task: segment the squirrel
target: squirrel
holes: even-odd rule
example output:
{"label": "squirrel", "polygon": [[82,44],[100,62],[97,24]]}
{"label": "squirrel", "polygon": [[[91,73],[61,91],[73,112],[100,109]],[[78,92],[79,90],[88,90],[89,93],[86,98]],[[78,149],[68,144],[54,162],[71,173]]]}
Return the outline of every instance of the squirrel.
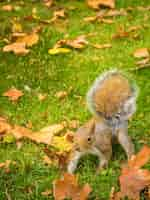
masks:
{"label": "squirrel", "polygon": [[79,160],[83,155],[88,153],[97,155],[100,161],[97,169],[98,171],[102,169],[107,166],[112,154],[112,142],[117,140],[123,148],[129,160],[134,153],[134,146],[128,133],[128,121],[131,116],[135,113],[136,109],[136,101],[138,92],[137,88],[134,84],[129,82],[128,78],[125,77],[122,73],[115,70],[116,71],[109,71],[98,77],[90,89],[87,94],[87,104],[89,109],[93,115],[92,119],[91,119],[86,123],[78,129],[74,136],[74,143],[73,150],[70,157],[67,169],[69,173],[73,173],[77,166]]}

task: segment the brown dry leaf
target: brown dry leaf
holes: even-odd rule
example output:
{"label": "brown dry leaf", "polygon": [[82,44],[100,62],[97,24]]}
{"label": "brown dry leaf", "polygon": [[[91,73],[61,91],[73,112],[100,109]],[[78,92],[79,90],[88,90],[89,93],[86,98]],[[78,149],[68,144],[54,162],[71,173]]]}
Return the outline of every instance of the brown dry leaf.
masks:
{"label": "brown dry leaf", "polygon": [[65,170],[68,163],[70,154],[70,152],[65,152],[67,151],[61,152],[59,152],[55,150],[51,150],[47,148],[45,148],[44,151],[46,154],[46,155],[43,159],[46,164],[52,165],[56,165],[61,169],[63,170],[64,168]]}
{"label": "brown dry leaf", "polygon": [[116,33],[112,35],[112,39],[116,39],[125,38],[130,36],[130,33],[129,32],[124,30],[124,28],[123,30],[122,28],[118,30],[117,33]]}
{"label": "brown dry leaf", "polygon": [[131,158],[128,163],[128,166],[131,168],[136,167],[134,168],[139,168],[146,164],[150,159],[150,147],[149,147],[145,145],[139,153]]}
{"label": "brown dry leaf", "polygon": [[120,193],[122,198],[126,196],[130,199],[134,199],[139,200],[140,198],[140,192],[146,187],[150,185],[150,171],[145,169],[139,169],[146,163],[147,163],[150,158],[150,149],[148,146],[144,146],[141,151],[130,160],[129,161],[127,166],[122,168],[121,175],[119,178],[120,184]]}
{"label": "brown dry leaf", "polygon": [[83,20],[86,22],[95,22],[97,20],[97,16],[91,16],[89,17],[85,17]]}
{"label": "brown dry leaf", "polygon": [[71,40],[67,39],[64,39],[59,41],[55,44],[54,48],[58,48],[61,47],[66,46],[77,49],[81,49],[85,47],[86,44],[87,46],[88,42],[86,39],[86,36],[84,35],[80,35],[82,36],[78,36],[77,38]]}
{"label": "brown dry leaf", "polygon": [[55,135],[53,134],[57,134],[64,129],[63,125],[55,124],[53,125],[52,125],[48,127],[46,127],[37,132],[34,132],[27,128],[20,126],[14,126],[14,129],[11,130],[11,132],[17,140],[23,138],[27,138],[35,142],[40,143],[49,144],[47,145],[51,144],[53,136]]}
{"label": "brown dry leaf", "polygon": [[136,50],[133,55],[134,55],[135,58],[144,58],[149,57],[150,53],[149,55],[149,51],[148,48],[140,48]]}
{"label": "brown dry leaf", "polygon": [[24,55],[28,53],[29,51],[30,50],[26,49],[26,44],[22,42],[14,42],[14,43],[4,46],[3,49],[4,52],[11,52],[11,51],[15,53],[17,55]]}
{"label": "brown dry leaf", "polygon": [[109,44],[92,44],[92,46],[99,49],[112,48],[112,45],[108,43]]}
{"label": "brown dry leaf", "polygon": [[18,140],[18,139],[27,138],[35,142],[40,143],[48,144],[49,145],[51,143],[53,135],[53,133],[48,132],[42,133],[44,132],[33,132],[30,130],[26,128],[19,126],[15,126],[13,130],[12,128],[11,134],[12,133],[14,137]]}
{"label": "brown dry leaf", "polygon": [[150,58],[148,57],[146,58],[145,58],[136,62],[137,65],[142,66],[148,64],[150,62]]}
{"label": "brown dry leaf", "polygon": [[46,132],[51,133],[54,135],[57,135],[63,131],[65,127],[63,123],[59,124],[53,124],[49,126],[45,127],[40,130],[41,133],[48,133]]}
{"label": "brown dry leaf", "polygon": [[49,189],[45,190],[45,191],[41,193],[41,195],[47,197],[52,194],[52,190],[50,189]]}
{"label": "brown dry leaf", "polygon": [[89,7],[94,9],[97,10],[101,7],[99,6],[103,6],[111,8],[115,8],[115,0],[87,0],[87,3]]}
{"label": "brown dry leaf", "polygon": [[12,128],[10,124],[7,123],[5,119],[1,117],[0,120],[0,135],[3,134],[1,135],[6,134],[12,129]]}
{"label": "brown dry leaf", "polygon": [[2,94],[4,95],[2,96],[10,97],[8,98],[12,101],[17,101],[22,95],[23,97],[23,92],[22,91],[15,88],[11,88],[13,89],[10,89]]}
{"label": "brown dry leaf", "polygon": [[60,9],[55,11],[54,10],[53,16],[56,18],[65,18],[65,10],[64,9]]}
{"label": "brown dry leaf", "polygon": [[127,14],[126,10],[122,8],[118,10],[116,9],[110,10],[105,13],[104,12],[104,17],[109,17],[122,16],[126,16]]}
{"label": "brown dry leaf", "polygon": [[12,11],[14,9],[12,5],[8,4],[1,7],[3,8],[0,8],[4,11]]}
{"label": "brown dry leaf", "polygon": [[57,180],[54,182],[53,187],[53,193],[55,200],[62,200],[66,198],[71,198],[73,200],[85,200],[89,197],[88,196],[92,190],[89,184],[85,184],[82,188],[78,185],[77,177],[76,176],[71,174],[65,173],[63,179]]}
{"label": "brown dry leaf", "polygon": [[29,47],[33,46],[35,44],[39,41],[39,35],[37,33],[33,32],[30,34],[26,35],[22,37],[19,37],[16,41],[16,43],[25,43],[26,46]]}
{"label": "brown dry leaf", "polygon": [[49,8],[53,5],[53,0],[43,0],[44,5]]}
{"label": "brown dry leaf", "polygon": [[64,9],[60,9],[55,11],[54,11],[52,19],[51,18],[50,22],[54,22],[58,19],[62,19],[63,17],[63,20],[66,16],[65,11]]}
{"label": "brown dry leaf", "polygon": [[56,97],[59,99],[63,99],[68,96],[68,93],[65,91],[60,91],[56,93],[55,96]]}
{"label": "brown dry leaf", "polygon": [[38,96],[39,101],[43,101],[47,98],[47,94],[45,94],[39,93]]}

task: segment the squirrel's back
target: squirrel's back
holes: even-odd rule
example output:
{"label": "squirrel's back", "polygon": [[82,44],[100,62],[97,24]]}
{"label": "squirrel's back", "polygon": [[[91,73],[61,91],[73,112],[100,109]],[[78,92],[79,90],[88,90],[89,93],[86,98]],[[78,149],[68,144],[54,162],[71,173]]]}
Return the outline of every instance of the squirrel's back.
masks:
{"label": "squirrel's back", "polygon": [[117,113],[122,111],[123,108],[124,110],[124,105],[128,104],[127,105],[130,110],[129,112],[134,112],[135,110],[135,104],[136,96],[137,96],[135,87],[133,87],[133,85],[129,83],[128,79],[119,72],[117,71],[109,71],[99,77],[98,77],[90,89],[87,95],[87,99],[89,110],[95,114],[103,116],[107,118],[112,117]]}

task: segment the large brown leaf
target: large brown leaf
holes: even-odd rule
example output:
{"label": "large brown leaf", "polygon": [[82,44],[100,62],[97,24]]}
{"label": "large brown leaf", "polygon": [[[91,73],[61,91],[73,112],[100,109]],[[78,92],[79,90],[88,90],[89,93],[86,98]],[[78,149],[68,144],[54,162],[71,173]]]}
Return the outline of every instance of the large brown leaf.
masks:
{"label": "large brown leaf", "polygon": [[129,161],[127,166],[122,168],[121,175],[119,178],[120,184],[120,191],[119,193],[122,198],[126,196],[130,199],[134,199],[139,200],[140,198],[140,192],[145,188],[150,185],[150,171],[145,169],[140,169],[143,165],[147,163],[150,158],[150,148],[146,146],[144,146],[142,150],[135,156],[130,160]]}
{"label": "large brown leaf", "polygon": [[57,180],[54,182],[53,187],[53,192],[55,200],[62,200],[67,198],[71,198],[73,200],[86,200],[89,194],[92,190],[88,183],[81,188],[78,184],[77,178],[76,176],[71,174],[65,173],[63,179]]}
{"label": "large brown leaf", "polygon": [[16,139],[27,138],[35,142],[40,143],[49,144],[47,145],[51,144],[53,136],[62,130],[64,127],[60,125],[55,124],[53,125],[52,125],[48,127],[42,129],[42,130],[35,132],[31,131],[31,130],[21,126],[14,126],[14,127],[11,131],[14,136]]}

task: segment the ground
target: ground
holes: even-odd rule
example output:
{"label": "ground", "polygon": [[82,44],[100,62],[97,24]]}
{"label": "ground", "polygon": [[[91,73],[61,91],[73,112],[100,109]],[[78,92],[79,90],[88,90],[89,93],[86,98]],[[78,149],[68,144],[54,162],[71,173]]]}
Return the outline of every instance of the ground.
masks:
{"label": "ground", "polygon": [[[135,66],[135,59],[132,54],[137,48],[146,47],[150,47],[149,41],[150,29],[149,18],[150,20],[150,11],[144,11],[132,10],[129,16],[121,16],[116,18],[113,24],[91,23],[87,23],[83,21],[84,17],[91,16],[95,13],[92,9],[88,8],[84,1],[78,0],[74,1],[56,0],[56,6],[68,8],[75,7],[76,9],[70,9],[67,13],[67,22],[62,22],[65,24],[46,25],[40,34],[40,40],[38,44],[31,48],[31,52],[25,56],[18,56],[11,53],[5,53],[0,50],[0,114],[8,117],[12,124],[26,125],[28,122],[32,122],[32,129],[37,130],[52,123],[59,123],[66,119],[78,119],[82,125],[90,116],[90,114],[86,107],[85,100],[85,95],[89,87],[95,78],[101,73],[106,70],[116,68],[122,71],[137,83],[139,90],[139,95],[137,103],[137,112],[129,123],[129,134],[131,135],[137,152],[143,144],[150,144],[149,137],[150,132],[149,128],[150,124],[150,98],[149,94],[150,82],[150,72],[149,68],[137,71],[132,71]],[[0,163],[7,159],[16,161],[16,166],[12,168],[10,173],[5,173],[0,169],[0,200],[6,199],[6,192],[10,195],[12,200],[18,200],[37,199],[35,200],[53,199],[53,196],[45,197],[40,194],[47,189],[52,187],[53,180],[59,176],[60,172],[57,168],[53,167],[45,166],[42,159],[44,145],[37,145],[29,141],[25,141],[21,150],[17,149],[15,142],[10,144],[4,143],[0,143]],[[126,158],[124,153],[120,146],[114,146],[112,159],[107,170],[102,171],[99,175],[95,174],[96,162],[96,157],[88,156],[82,159],[76,173],[79,177],[81,184],[88,182],[92,186],[93,190],[89,199],[93,200],[96,199],[107,200],[112,186],[118,188],[118,179],[121,164]],[[21,8],[12,12],[0,11],[0,45],[1,49],[5,44],[3,39],[8,38],[11,30],[11,24],[14,17],[20,17],[25,30],[31,30],[32,27],[37,26],[38,22],[30,22],[23,19],[25,16],[30,15],[33,8],[37,7],[37,12],[41,19],[46,19],[52,16],[53,9],[48,10],[41,2],[28,0]],[[90,43],[111,43],[113,48],[105,49],[97,49],[89,45],[84,50],[72,50],[69,54],[53,56],[48,54],[48,49],[52,47],[56,41],[67,35],[71,38],[87,33],[97,33],[89,38]],[[111,37],[118,29],[120,25],[127,27],[147,24],[145,29],[138,30],[139,36],[137,39],[129,38],[116,39],[112,40]],[[1,94],[13,86],[24,92],[24,96],[16,103],[13,103]],[[148,6],[150,2],[146,0],[141,1],[139,0],[127,1],[119,0],[116,2],[117,8],[132,6]],[[63,90],[67,91],[71,87],[73,88],[65,100],[60,101],[55,97],[55,93]],[[37,97],[37,93],[44,93],[49,94],[45,100],[40,102]],[[9,1],[10,4],[19,5],[21,1]],[[7,2],[1,1],[0,6],[4,5]],[[30,91],[25,90],[29,87]]]}

